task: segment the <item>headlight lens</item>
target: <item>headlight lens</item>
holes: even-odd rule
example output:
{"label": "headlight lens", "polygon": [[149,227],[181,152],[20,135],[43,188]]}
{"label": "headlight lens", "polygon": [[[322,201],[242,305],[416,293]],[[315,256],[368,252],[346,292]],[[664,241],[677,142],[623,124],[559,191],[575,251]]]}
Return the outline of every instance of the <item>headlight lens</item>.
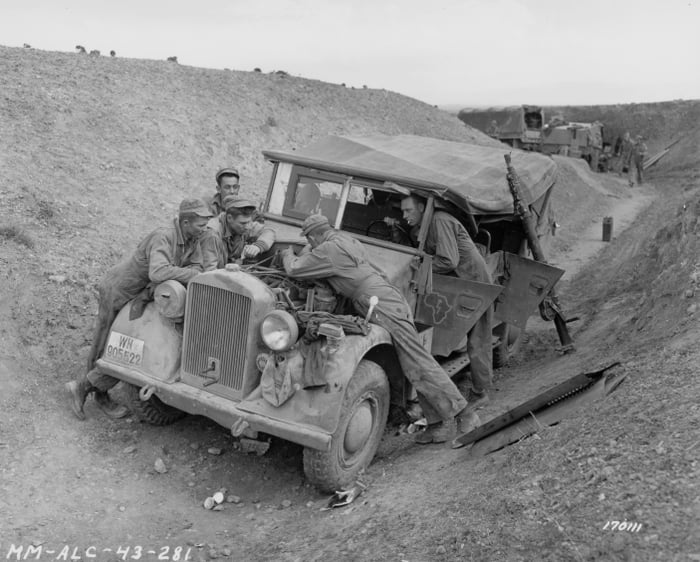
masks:
{"label": "headlight lens", "polygon": [[263,320],[261,326],[261,336],[266,346],[274,351],[285,351],[291,348],[297,342],[298,336],[298,327],[294,318],[290,313],[280,310],[275,310],[266,315]]}

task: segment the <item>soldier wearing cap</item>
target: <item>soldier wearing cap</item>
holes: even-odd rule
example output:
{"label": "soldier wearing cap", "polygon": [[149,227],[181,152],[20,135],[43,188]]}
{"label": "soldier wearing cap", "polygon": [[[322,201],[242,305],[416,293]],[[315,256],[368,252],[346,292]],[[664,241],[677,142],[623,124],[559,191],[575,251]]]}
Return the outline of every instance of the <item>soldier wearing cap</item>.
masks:
{"label": "soldier wearing cap", "polygon": [[307,217],[302,226],[302,233],[309,241],[310,249],[296,256],[290,247],[282,252],[283,263],[286,273],[291,277],[302,279],[325,279],[336,292],[350,299],[357,313],[363,317],[368,313],[370,296],[377,296],[379,301],[369,321],[385,328],[391,336],[398,359],[404,374],[414,387],[429,425],[426,431],[417,435],[416,442],[423,444],[444,442],[448,439],[449,429],[445,422],[456,418],[459,432],[466,433],[481,424],[476,413],[467,409],[467,402],[447,374],[423,346],[414,324],[411,309],[401,292],[386,280],[369,262],[363,245],[348,234],[331,229],[326,216],[315,214]]}
{"label": "soldier wearing cap", "polygon": [[246,199],[240,199],[234,196],[227,196],[223,201],[225,212],[209,221],[208,229],[201,241],[204,271],[224,268],[227,263],[232,263],[237,260],[252,259],[269,250],[275,242],[275,234],[273,230],[256,222],[257,210],[254,203]]}
{"label": "soldier wearing cap", "polygon": [[79,419],[85,419],[83,408],[87,394],[96,391],[96,400],[106,413],[114,417],[121,417],[127,413],[125,409],[116,406],[110,399],[107,391],[118,383],[117,379],[100,373],[95,368],[95,363],[103,350],[112,324],[118,312],[129,302],[150,286],[170,280],[178,281],[184,285],[204,270],[199,240],[212,214],[207,204],[201,199],[184,199],[180,204],[178,217],[168,226],[156,229],[144,238],[130,257],[111,269],[99,284],[99,302],[98,315],[86,372],[66,384],[72,409]]}
{"label": "soldier wearing cap", "polygon": [[217,193],[209,200],[209,204],[214,217],[225,211],[223,203],[224,198],[228,196],[233,196],[238,197],[240,190],[240,175],[237,169],[233,167],[226,167],[217,171],[215,175]]}
{"label": "soldier wearing cap", "polygon": [[[437,210],[433,215],[426,234],[424,251],[432,256],[432,273],[492,284],[493,282],[485,261],[463,225],[455,217],[444,211]],[[482,407],[489,401],[488,392],[492,384],[493,370],[492,339],[493,307],[489,306],[482,316],[467,334],[465,345],[470,361],[470,374],[472,386],[467,397],[471,408]],[[418,197],[411,195],[401,200],[401,208],[404,219],[410,228],[409,236],[414,246],[417,246],[417,238],[425,211],[425,201]]]}

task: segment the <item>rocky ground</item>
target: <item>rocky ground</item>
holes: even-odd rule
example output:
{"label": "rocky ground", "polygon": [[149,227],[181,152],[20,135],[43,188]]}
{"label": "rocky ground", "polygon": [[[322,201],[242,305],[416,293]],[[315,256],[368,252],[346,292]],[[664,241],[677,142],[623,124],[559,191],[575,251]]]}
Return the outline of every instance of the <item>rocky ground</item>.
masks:
{"label": "rocky ground", "polygon": [[[238,164],[247,195],[260,198],[266,189],[267,166],[259,153],[264,148],[292,149],[328,133],[412,133],[486,144],[494,141],[463,126],[454,116],[390,91],[360,90],[280,75],[196,69],[162,62],[83,57],[71,54],[0,48],[0,441],[0,557],[16,559],[17,548],[41,550],[41,559],[55,559],[65,545],[86,558],[92,545],[100,560],[146,559],[307,560],[700,560],[698,483],[700,444],[699,368],[700,242],[700,129],[689,127],[676,147],[651,173],[649,185],[631,190],[615,175],[591,174],[580,162],[557,157],[561,173],[553,203],[562,227],[552,246],[552,260],[570,271],[561,287],[562,303],[581,320],[571,326],[578,350],[568,369],[620,360],[628,380],[605,401],[531,438],[486,457],[473,457],[468,450],[412,446],[409,436],[386,435],[381,453],[363,477],[367,490],[348,508],[321,512],[328,499],[304,482],[300,448],[277,440],[262,458],[239,451],[227,431],[206,419],[189,417],[165,429],[105,418],[90,402],[85,423],[75,420],[66,405],[61,386],[84,367],[96,305],[94,286],[103,271],[131,249],[152,226],[164,222],[184,195],[211,192],[214,171],[224,164]],[[527,387],[533,372],[559,365],[553,327],[533,318],[523,349],[511,366],[496,373],[496,388]],[[649,122],[666,124],[645,133],[666,143],[668,125],[689,108],[684,103],[645,106]],[[225,486],[230,500],[220,512],[202,509],[202,500]],[[615,236],[611,244],[599,241],[603,216],[615,216]]]}

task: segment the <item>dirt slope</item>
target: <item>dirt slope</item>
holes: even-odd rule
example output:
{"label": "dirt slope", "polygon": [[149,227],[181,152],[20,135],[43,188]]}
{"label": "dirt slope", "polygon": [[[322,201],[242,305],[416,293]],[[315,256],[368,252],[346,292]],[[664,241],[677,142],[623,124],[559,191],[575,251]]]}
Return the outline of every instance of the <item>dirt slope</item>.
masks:
{"label": "dirt slope", "polygon": [[[594,262],[578,264],[582,272],[563,285],[562,301],[582,318],[572,329],[580,348],[577,362],[621,360],[631,380],[588,416],[570,420],[487,458],[470,459],[468,451],[413,447],[408,437],[388,437],[379,459],[367,470],[365,495],[348,509],[321,513],[327,499],[308,487],[301,472],[299,448],[278,442],[261,459],[236,451],[227,431],[201,418],[188,418],[168,428],[153,428],[127,420],[109,421],[88,403],[89,420],[79,424],[69,412],[60,389],[84,364],[96,306],[94,285],[104,270],[132,248],[143,234],[170,216],[183,194],[210,192],[213,173],[221,164],[239,164],[246,193],[259,198],[267,183],[261,148],[293,148],[328,133],[412,133],[483,143],[493,142],[446,113],[406,97],[382,91],[358,90],[290,77],[197,69],[162,62],[82,57],[69,54],[0,48],[0,508],[0,557],[14,544],[47,549],[128,546],[154,550],[143,559],[152,560],[167,546],[170,559],[190,551],[190,559],[271,560],[698,560],[698,525],[698,399],[700,264],[698,129],[694,129],[654,172],[652,187],[632,192],[617,177],[592,175],[577,161],[557,160],[561,173],[553,202],[562,227],[553,247],[555,261],[573,263],[582,252],[580,238],[601,217],[641,200],[661,195],[626,232],[619,231]],[[534,321],[530,336],[516,364],[496,374],[497,387],[518,377],[527,382],[529,370],[556,358],[556,333]],[[224,485],[241,499],[219,513],[202,510],[201,500]],[[644,526],[637,534],[602,529],[608,520],[637,521]],[[153,469],[156,458],[163,459],[169,472],[160,474]],[[99,560],[121,560],[124,556],[102,551]],[[222,449],[221,456],[208,453],[210,446]]]}

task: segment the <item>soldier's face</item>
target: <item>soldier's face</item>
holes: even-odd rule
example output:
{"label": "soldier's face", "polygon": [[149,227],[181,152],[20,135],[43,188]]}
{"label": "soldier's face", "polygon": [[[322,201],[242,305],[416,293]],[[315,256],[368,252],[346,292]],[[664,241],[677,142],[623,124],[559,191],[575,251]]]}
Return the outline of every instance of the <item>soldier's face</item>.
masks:
{"label": "soldier's face", "polygon": [[226,217],[227,223],[230,229],[237,234],[240,235],[246,234],[251,225],[252,221],[252,217],[244,215],[238,215],[237,217],[227,214]]}
{"label": "soldier's face", "polygon": [[222,201],[228,195],[238,196],[239,190],[240,190],[239,179],[235,176],[228,175],[222,176],[219,180],[219,184],[218,189],[221,194]]}
{"label": "soldier's face", "polygon": [[189,239],[198,239],[206,229],[209,219],[204,217],[195,217],[197,218],[185,219],[182,222],[181,229],[185,237]]}
{"label": "soldier's face", "polygon": [[411,198],[406,198],[401,201],[401,208],[404,219],[409,226],[415,226],[420,224],[424,210],[424,206]]}

